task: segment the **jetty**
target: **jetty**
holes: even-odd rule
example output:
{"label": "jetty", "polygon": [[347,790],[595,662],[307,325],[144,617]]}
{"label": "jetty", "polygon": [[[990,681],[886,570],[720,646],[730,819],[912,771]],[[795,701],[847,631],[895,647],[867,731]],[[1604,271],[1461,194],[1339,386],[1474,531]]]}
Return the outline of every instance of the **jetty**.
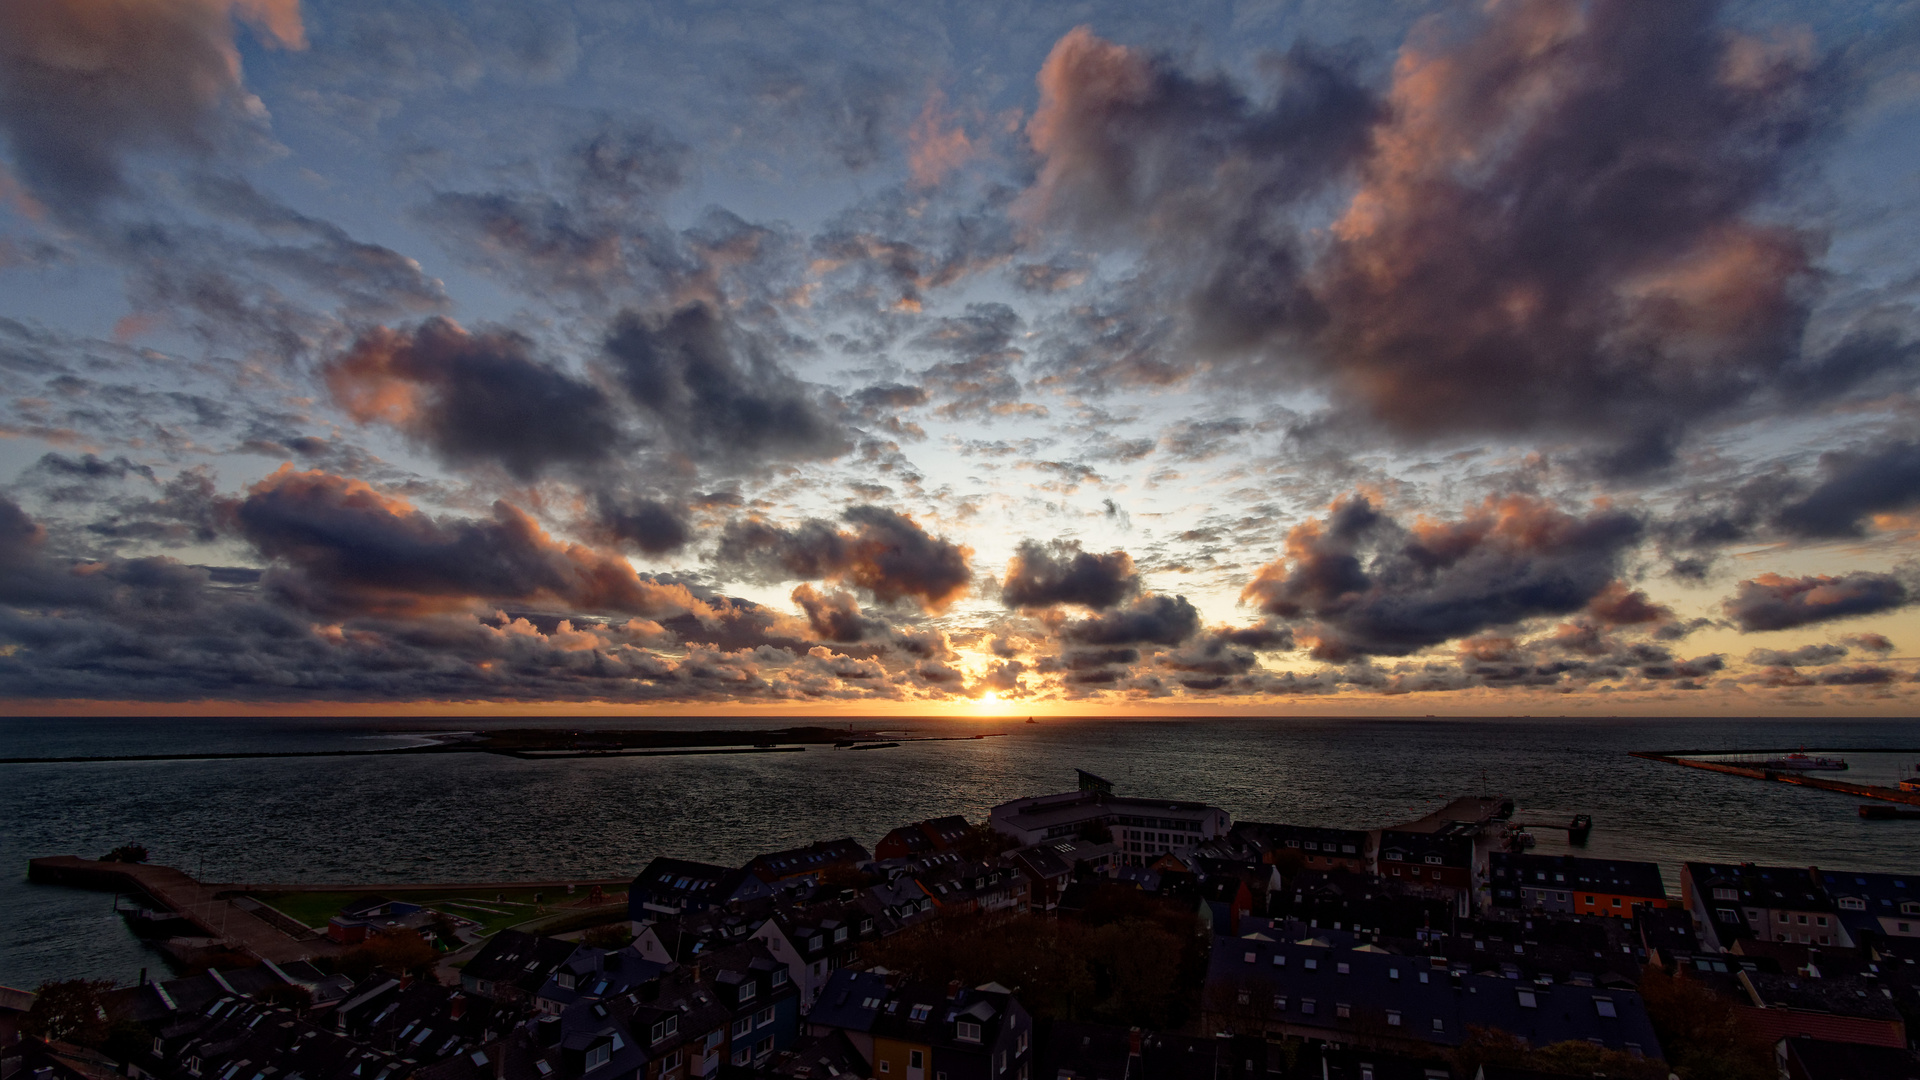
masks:
{"label": "jetty", "polygon": [[[1846,795],[1920,806],[1920,791],[1904,791],[1897,788],[1837,780],[1798,771],[1776,770],[1727,762],[1703,760],[1693,755],[1713,754],[1750,756],[1784,752],[1775,750],[1700,750],[1696,751],[1630,751],[1633,757],[1729,775],[1815,788]],[[1820,748],[1821,753],[1872,753],[1917,754],[1920,750],[1904,748]]]}
{"label": "jetty", "polygon": [[342,947],[320,935],[297,935],[278,924],[292,920],[274,919],[265,906],[233,891],[233,886],[204,884],[177,868],[141,863],[106,862],[70,856],[35,857],[29,863],[29,880],[34,882],[147,896],[155,906],[176,913],[211,938],[267,962],[286,963],[341,952]]}

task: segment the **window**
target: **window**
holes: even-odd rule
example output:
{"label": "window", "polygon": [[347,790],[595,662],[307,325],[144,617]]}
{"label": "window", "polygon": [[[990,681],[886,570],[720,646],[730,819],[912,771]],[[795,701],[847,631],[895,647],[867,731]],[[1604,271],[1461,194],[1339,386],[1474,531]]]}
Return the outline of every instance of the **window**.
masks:
{"label": "window", "polygon": [[744,1016],[733,1021],[731,1025],[731,1035],[737,1039],[743,1037],[752,1031],[752,1016]]}
{"label": "window", "polygon": [[836,943],[844,942],[848,936],[848,928],[842,926],[834,930],[833,938]]}
{"label": "window", "polygon": [[913,1069],[920,1069],[924,1068],[924,1054],[922,1050],[915,1049],[910,1051],[909,1067]]}
{"label": "window", "polygon": [[783,968],[772,971],[770,981],[772,986],[777,987],[787,984],[788,980],[788,972]]}
{"label": "window", "polygon": [[1350,974],[1350,965],[1346,962],[1339,962],[1336,966],[1336,972],[1339,974]]}
{"label": "window", "polygon": [[1596,1012],[1599,1016],[1609,1018],[1616,1018],[1618,1014],[1613,1001],[1609,998],[1597,997],[1593,999]]}
{"label": "window", "polygon": [[1738,913],[1733,910],[1725,908],[1718,908],[1715,912],[1716,917],[1723,922],[1732,922],[1736,923],[1740,921]]}
{"label": "window", "polygon": [[1302,1013],[1306,1015],[1315,1015],[1316,1007],[1315,999],[1307,998],[1303,998],[1300,1003]]}
{"label": "window", "polygon": [[1303,967],[1308,970],[1317,970],[1318,960],[1315,958],[1310,957],[1303,960]]}
{"label": "window", "polygon": [[1622,907],[1622,900],[1618,897],[1611,898],[1611,906],[1616,909]]}
{"label": "window", "polygon": [[775,1009],[772,1007],[767,1007],[759,1012],[755,1018],[755,1027],[762,1027],[773,1023],[775,1019]]}
{"label": "window", "polygon": [[[732,1055],[732,1062],[736,1065],[746,1065],[751,1062],[752,1054],[751,1047],[743,1045],[736,1049]],[[881,1072],[885,1074],[888,1070],[888,1063],[882,1061],[881,1066]]]}
{"label": "window", "polygon": [[755,983],[751,982],[745,982],[739,985],[738,998],[741,1003],[753,1000],[756,995],[757,988]]}
{"label": "window", "polygon": [[909,1018],[913,1022],[922,1022],[926,1020],[930,1014],[931,1010],[931,1005],[927,1004],[917,1004],[912,1007]]}
{"label": "window", "polygon": [[1859,911],[1865,910],[1866,906],[1864,902],[1857,898],[1845,897],[1839,899],[1838,905],[1842,910]]}
{"label": "window", "polygon": [[979,1042],[981,1038],[981,1024],[963,1020],[958,1022],[956,1029],[956,1037],[962,1041]]}
{"label": "window", "polygon": [[860,933],[865,934],[871,932],[873,928],[873,920],[870,918],[861,919],[860,928]]}
{"label": "window", "polygon": [[1275,954],[1272,958],[1272,965],[1278,967],[1284,967],[1286,963],[1286,957],[1282,954]]}
{"label": "window", "polygon": [[1398,1027],[1402,1025],[1402,1015],[1400,1011],[1391,1009],[1386,1011],[1386,1021],[1389,1026]]}
{"label": "window", "polygon": [[1721,888],[1717,887],[1712,890],[1713,898],[1719,900],[1737,901],[1740,897],[1739,890],[1731,888]]}
{"label": "window", "polygon": [[680,1050],[676,1050],[663,1057],[661,1064],[661,1068],[663,1072],[669,1072],[677,1068],[680,1063]]}
{"label": "window", "polygon": [[1244,953],[1243,959],[1245,963],[1254,963],[1256,960],[1256,953],[1253,951],[1248,951]]}
{"label": "window", "polygon": [[[808,939],[807,948],[811,951],[816,951],[820,949],[824,946],[824,938],[819,935],[815,935]],[[941,891],[944,893],[944,886],[940,886]]]}
{"label": "window", "polygon": [[1389,979],[1396,981],[1400,979],[1400,970],[1397,968],[1390,968],[1388,972]]}
{"label": "window", "polygon": [[891,1063],[883,1058],[879,1063],[879,1072],[882,1074],[889,1074]]}
{"label": "window", "polygon": [[1336,1017],[1342,1019],[1347,1019],[1351,1017],[1351,1006],[1347,1003],[1336,1003]]}
{"label": "window", "polygon": [[1816,926],[1825,927],[1828,925],[1828,918],[1825,916],[1817,916],[1815,920]]}
{"label": "window", "polygon": [[1432,1020],[1432,1030],[1437,1033],[1444,1032],[1444,1023],[1443,1019],[1437,1017]]}
{"label": "window", "polygon": [[1532,990],[1522,989],[1517,992],[1519,1006],[1526,1008],[1538,1008],[1537,996]]}
{"label": "window", "polygon": [[670,1015],[652,1025],[650,1033],[652,1043],[657,1043],[668,1037],[677,1033],[678,1015]]}
{"label": "window", "polygon": [[1442,862],[1442,857],[1435,855],[1429,855],[1424,858],[1425,863],[1432,865],[1440,865]]}
{"label": "window", "polygon": [[1250,990],[1244,988],[1237,990],[1236,1000],[1238,1004],[1243,1006],[1250,1004]]}
{"label": "window", "polygon": [[585,1064],[585,1071],[591,1072],[595,1069],[605,1065],[610,1059],[611,1047],[610,1043],[602,1043],[589,1049]]}
{"label": "window", "polygon": [[1287,996],[1283,994],[1277,994],[1274,998],[1274,1006],[1276,1010],[1283,1011],[1287,1008],[1288,1000]]}

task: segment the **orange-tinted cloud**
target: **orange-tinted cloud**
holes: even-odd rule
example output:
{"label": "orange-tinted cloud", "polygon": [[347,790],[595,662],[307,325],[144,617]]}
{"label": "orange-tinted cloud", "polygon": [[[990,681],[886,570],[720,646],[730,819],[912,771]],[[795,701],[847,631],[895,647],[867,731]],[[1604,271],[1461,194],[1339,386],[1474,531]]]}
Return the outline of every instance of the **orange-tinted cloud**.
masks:
{"label": "orange-tinted cloud", "polygon": [[119,159],[128,151],[160,148],[205,154],[217,147],[231,125],[246,125],[261,110],[241,91],[241,63],[232,23],[236,17],[253,26],[267,44],[299,49],[307,44],[297,0],[12,0],[0,6],[0,127],[8,134],[22,178],[39,199],[71,215],[87,215],[102,200],[125,190]]}
{"label": "orange-tinted cloud", "polygon": [[333,612],[402,614],[487,607],[503,602],[558,604],[572,611],[618,613],[656,618],[705,608],[683,585],[663,584],[640,576],[622,559],[551,538],[528,514],[503,501],[494,503],[492,519],[432,517],[362,481],[313,470],[299,473],[288,464],[253,486],[231,511],[237,531],[264,556],[281,566],[268,580],[280,594],[310,609]]}
{"label": "orange-tinted cloud", "polygon": [[944,93],[936,90],[929,98],[908,132],[909,168],[913,183],[922,188],[935,187],[950,173],[978,155],[980,151],[957,121],[956,117],[946,110]]}

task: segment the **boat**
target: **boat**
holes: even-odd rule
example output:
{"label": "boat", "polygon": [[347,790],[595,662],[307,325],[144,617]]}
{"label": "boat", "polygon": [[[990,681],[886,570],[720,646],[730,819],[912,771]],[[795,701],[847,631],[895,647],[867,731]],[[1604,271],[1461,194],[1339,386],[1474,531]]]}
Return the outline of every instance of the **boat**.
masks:
{"label": "boat", "polygon": [[1779,771],[1846,771],[1850,767],[1844,759],[1810,756],[1804,753],[1791,753],[1782,757],[1767,758],[1763,763],[1764,768]]}
{"label": "boat", "polygon": [[1920,765],[1914,765],[1911,775],[1903,775],[1898,782],[1898,787],[1901,792],[1920,793]]}
{"label": "boat", "polygon": [[888,748],[895,748],[901,745],[899,742],[881,742],[879,743],[869,743],[861,745],[853,746],[849,749],[856,750],[874,750]]}
{"label": "boat", "polygon": [[1892,820],[1901,819],[1920,820],[1920,808],[1909,808],[1887,805],[1863,804],[1858,807],[1859,816],[1864,819],[1875,820]]}
{"label": "boat", "polygon": [[1030,716],[1026,721],[1027,724],[1036,724],[1037,722],[1034,717]]}

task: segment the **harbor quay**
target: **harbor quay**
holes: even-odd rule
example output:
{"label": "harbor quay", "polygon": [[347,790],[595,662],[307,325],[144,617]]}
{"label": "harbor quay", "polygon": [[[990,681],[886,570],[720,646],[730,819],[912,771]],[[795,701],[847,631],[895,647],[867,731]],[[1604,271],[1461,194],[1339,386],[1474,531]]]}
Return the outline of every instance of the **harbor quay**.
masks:
{"label": "harbor quay", "polygon": [[541,882],[203,883],[128,846],[97,859],[55,854],[30,861],[31,881],[111,892],[127,924],[156,947],[155,965],[129,986],[78,978],[0,991],[0,1080],[707,1080],[1124,1080],[1163,1075],[1184,1080],[1732,1076],[1920,1078],[1920,876],[1740,862],[1653,863],[1589,856],[1590,816],[1525,812],[1498,792],[1462,795],[1419,817],[1365,828],[1241,820],[1208,803],[1132,795],[1083,770],[1068,790],[1008,800],[977,821],[957,815],[903,823],[877,838],[835,837],[725,865],[663,856],[644,861],[631,877]]}

